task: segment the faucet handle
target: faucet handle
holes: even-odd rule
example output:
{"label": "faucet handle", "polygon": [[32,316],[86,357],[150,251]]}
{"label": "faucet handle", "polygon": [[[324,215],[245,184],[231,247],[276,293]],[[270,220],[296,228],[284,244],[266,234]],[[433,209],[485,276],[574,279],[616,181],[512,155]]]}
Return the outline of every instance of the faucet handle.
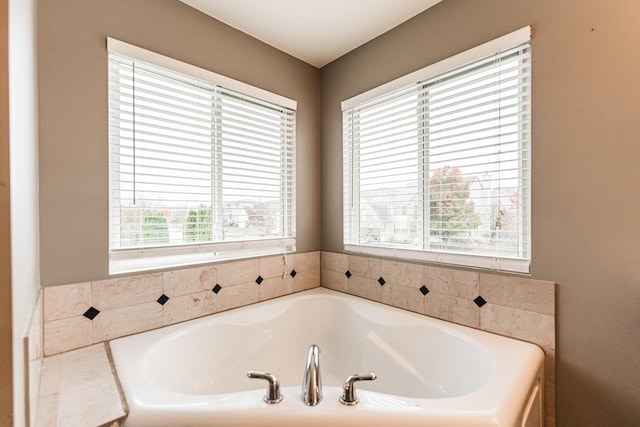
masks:
{"label": "faucet handle", "polygon": [[367,374],[357,374],[351,375],[345,379],[343,387],[343,393],[339,400],[343,405],[352,406],[356,405],[359,400],[356,395],[355,390],[355,382],[360,381],[372,381],[377,378],[376,374],[372,373]]}
{"label": "faucet handle", "polygon": [[255,379],[263,379],[268,381],[268,387],[267,392],[263,399],[267,404],[274,404],[278,403],[282,401],[283,397],[280,391],[280,386],[277,377],[273,374],[265,372],[255,371],[250,371],[246,373],[248,378]]}

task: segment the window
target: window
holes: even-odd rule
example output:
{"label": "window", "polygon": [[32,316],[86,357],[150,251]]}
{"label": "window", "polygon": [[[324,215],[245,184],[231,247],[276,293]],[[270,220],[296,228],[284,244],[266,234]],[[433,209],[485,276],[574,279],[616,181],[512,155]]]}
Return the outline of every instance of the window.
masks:
{"label": "window", "polygon": [[346,251],[528,273],[530,262],[530,79],[529,28],[525,28],[343,102],[344,180],[344,241]]}
{"label": "window", "polygon": [[109,38],[109,154],[110,178],[110,273],[116,273],[226,259],[295,251],[295,102],[227,78]]}

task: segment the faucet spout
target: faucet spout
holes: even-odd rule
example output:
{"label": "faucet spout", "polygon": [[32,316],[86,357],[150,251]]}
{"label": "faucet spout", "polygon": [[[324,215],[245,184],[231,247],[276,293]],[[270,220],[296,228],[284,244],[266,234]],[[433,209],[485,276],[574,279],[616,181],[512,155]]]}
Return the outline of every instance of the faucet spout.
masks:
{"label": "faucet spout", "polygon": [[302,387],[302,401],[308,406],[315,406],[323,399],[322,391],[322,387],[319,362],[319,358],[320,348],[315,343],[309,347],[307,358]]}

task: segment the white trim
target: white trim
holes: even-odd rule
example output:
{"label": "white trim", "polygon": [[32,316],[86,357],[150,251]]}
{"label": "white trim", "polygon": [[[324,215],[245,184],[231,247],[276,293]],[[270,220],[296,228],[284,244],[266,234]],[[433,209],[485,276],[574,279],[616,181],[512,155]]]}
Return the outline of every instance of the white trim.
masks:
{"label": "white trim", "polygon": [[358,254],[369,255],[404,260],[421,261],[449,265],[487,269],[495,271],[503,271],[519,273],[530,274],[530,260],[510,258],[495,257],[483,255],[471,255],[465,254],[403,249],[361,245],[345,244],[344,248],[346,252]]}
{"label": "white trim", "polygon": [[439,74],[514,47],[524,43],[531,39],[531,27],[527,26],[518,30],[443,60],[396,79],[348,99],[341,103],[341,107],[343,111],[373,100],[379,97],[412,84],[437,76]]}
{"label": "white trim", "polygon": [[254,86],[219,74],[145,49],[118,40],[107,36],[107,51],[139,60],[161,67],[204,80],[216,85],[254,97],[295,111],[297,107],[297,101],[285,97]]}
{"label": "white trim", "polygon": [[110,254],[110,275],[135,272],[164,268],[192,265],[222,261],[296,252],[296,238],[283,238],[257,241],[220,242],[214,243],[146,248],[122,249],[112,250]]}

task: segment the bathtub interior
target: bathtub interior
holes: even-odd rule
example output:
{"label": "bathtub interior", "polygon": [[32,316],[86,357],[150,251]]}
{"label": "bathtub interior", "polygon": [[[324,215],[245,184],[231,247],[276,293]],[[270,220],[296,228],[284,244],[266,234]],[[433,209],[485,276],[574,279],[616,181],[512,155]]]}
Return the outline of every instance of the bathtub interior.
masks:
{"label": "bathtub interior", "polygon": [[276,304],[265,310],[250,307],[216,316],[189,328],[177,328],[143,352],[140,368],[149,382],[162,389],[175,393],[201,395],[232,393],[265,388],[263,382],[246,378],[246,371],[256,370],[274,373],[283,386],[300,386],[308,347],[317,343],[321,348],[320,362],[323,385],[340,387],[347,375],[374,372],[379,377],[376,381],[357,384],[359,389],[412,398],[446,398],[468,394],[483,387],[494,375],[495,363],[485,350],[467,337],[452,330],[425,324],[423,316],[391,312],[383,306],[363,309],[353,302],[330,295],[314,297],[298,298],[292,305]]}

